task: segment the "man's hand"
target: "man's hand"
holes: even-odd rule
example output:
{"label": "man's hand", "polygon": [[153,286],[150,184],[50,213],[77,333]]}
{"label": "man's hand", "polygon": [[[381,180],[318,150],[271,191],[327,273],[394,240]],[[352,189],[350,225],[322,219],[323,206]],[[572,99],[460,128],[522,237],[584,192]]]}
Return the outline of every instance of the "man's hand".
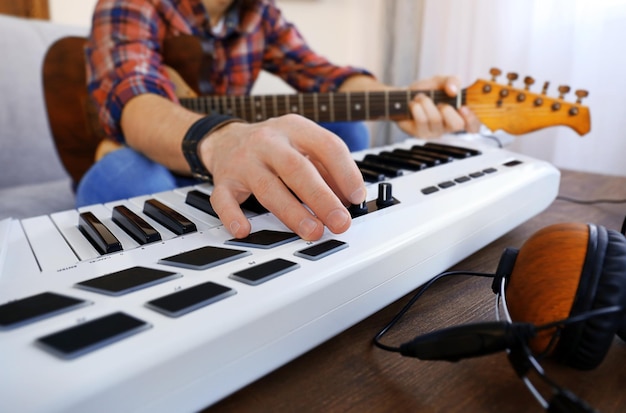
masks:
{"label": "man's hand", "polygon": [[[479,120],[469,108],[464,106],[457,110],[448,104],[436,104],[426,95],[418,94],[409,105],[414,119],[398,122],[398,126],[405,132],[413,136],[425,138],[438,137],[445,133],[460,131],[466,131],[472,133],[478,132],[480,125]],[[417,90],[444,90],[448,96],[453,97],[460,92],[460,83],[458,78],[451,76],[438,76],[414,82],[410,85],[410,89]]]}
{"label": "man's hand", "polygon": [[257,200],[287,226],[305,240],[315,240],[321,238],[325,226],[334,233],[341,233],[347,230],[351,223],[351,217],[344,204],[357,204],[365,200],[366,190],[361,174],[343,141],[335,135],[311,121],[297,115],[287,115],[255,124],[231,123],[217,130],[201,142],[199,150],[206,167],[213,174],[214,188],[211,198],[213,208],[232,235],[239,238],[247,236],[251,232],[251,227],[239,205],[253,193]]}

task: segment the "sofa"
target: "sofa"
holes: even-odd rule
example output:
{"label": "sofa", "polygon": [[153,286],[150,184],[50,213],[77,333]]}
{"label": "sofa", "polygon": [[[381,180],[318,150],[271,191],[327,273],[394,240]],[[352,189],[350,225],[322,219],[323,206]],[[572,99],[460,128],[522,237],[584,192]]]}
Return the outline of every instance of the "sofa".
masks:
{"label": "sofa", "polygon": [[72,35],[85,36],[89,28],[63,25],[44,21],[0,15],[0,129],[0,220],[10,217],[20,219],[74,208],[74,196],[71,180],[59,159],[49,127],[42,85],[42,64],[44,56],[50,45],[59,38]]}

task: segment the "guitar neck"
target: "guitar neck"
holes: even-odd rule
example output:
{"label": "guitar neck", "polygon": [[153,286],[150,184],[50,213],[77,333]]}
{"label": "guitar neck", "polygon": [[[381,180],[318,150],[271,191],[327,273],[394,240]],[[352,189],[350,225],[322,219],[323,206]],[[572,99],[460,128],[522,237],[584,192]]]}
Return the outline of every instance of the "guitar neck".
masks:
{"label": "guitar neck", "polygon": [[409,119],[411,115],[409,107],[409,103],[417,94],[422,93],[431,97],[435,103],[446,103],[458,108],[465,104],[465,90],[456,97],[450,97],[441,91],[421,91],[403,90],[327,93],[307,93],[272,95],[234,96],[205,96],[180,99],[181,105],[196,112],[208,114],[214,112],[235,116],[250,122],[256,122],[291,113],[299,114],[317,122],[352,121],[375,120],[383,119],[398,120]]}

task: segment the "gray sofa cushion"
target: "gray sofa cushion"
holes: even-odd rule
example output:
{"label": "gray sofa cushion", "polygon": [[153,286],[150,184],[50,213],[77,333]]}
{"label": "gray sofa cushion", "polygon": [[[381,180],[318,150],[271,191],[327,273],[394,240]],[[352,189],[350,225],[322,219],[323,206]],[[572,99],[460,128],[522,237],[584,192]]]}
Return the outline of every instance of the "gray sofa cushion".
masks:
{"label": "gray sofa cushion", "polygon": [[0,219],[8,217],[17,218],[52,212],[73,207],[74,201],[68,176],[59,160],[49,129],[42,89],[41,73],[43,58],[49,46],[58,38],[71,35],[87,35],[88,28],[68,26],[38,20],[26,19],[0,15],[0,51],[2,58],[0,71]]}

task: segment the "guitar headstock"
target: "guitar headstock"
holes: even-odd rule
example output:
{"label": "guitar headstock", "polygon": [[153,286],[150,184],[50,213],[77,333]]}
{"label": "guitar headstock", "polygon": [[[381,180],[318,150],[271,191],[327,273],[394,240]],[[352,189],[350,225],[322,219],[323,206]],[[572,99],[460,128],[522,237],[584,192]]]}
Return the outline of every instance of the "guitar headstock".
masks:
{"label": "guitar headstock", "polygon": [[523,80],[525,85],[523,89],[514,88],[513,83],[519,76],[514,73],[507,73],[508,83],[503,85],[496,82],[496,77],[502,73],[497,69],[491,69],[492,79],[488,81],[479,79],[466,90],[466,105],[471,108],[481,121],[492,130],[503,130],[514,135],[522,134],[553,126],[568,126],[582,136],[590,131],[590,116],[589,109],[581,103],[583,98],[588,97],[588,92],[584,90],[577,90],[574,94],[578,97],[575,103],[564,101],[564,95],[570,91],[569,86],[559,86],[559,97],[555,98],[547,97],[548,82],[544,83],[541,93],[530,93],[530,88],[534,83],[534,79],[527,77]]}

